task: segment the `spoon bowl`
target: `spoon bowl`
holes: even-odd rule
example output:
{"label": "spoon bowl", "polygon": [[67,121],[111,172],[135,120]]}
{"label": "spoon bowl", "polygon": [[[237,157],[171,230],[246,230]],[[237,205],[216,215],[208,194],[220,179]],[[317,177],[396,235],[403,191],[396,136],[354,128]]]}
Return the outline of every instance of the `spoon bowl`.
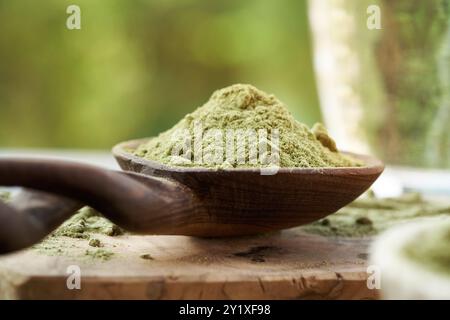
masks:
{"label": "spoon bowl", "polygon": [[350,153],[346,154],[363,161],[365,165],[361,167],[317,168],[280,168],[274,175],[262,175],[258,168],[231,169],[216,169],[197,167],[181,167],[169,166],[133,155],[134,150],[149,139],[141,139],[120,143],[113,148],[113,155],[123,170],[160,178],[172,181],[182,189],[192,194],[192,201],[185,202],[192,214],[189,218],[179,217],[184,221],[174,233],[188,235],[210,237],[249,235],[283,229],[306,224],[320,219],[335,212],[355,199],[370,187],[384,169],[383,163],[372,157]]}

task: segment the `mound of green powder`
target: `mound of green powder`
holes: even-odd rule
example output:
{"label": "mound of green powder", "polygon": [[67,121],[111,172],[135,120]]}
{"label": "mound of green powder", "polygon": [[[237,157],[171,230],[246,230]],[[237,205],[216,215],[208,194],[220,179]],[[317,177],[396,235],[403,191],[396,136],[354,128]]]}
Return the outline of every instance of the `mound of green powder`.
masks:
{"label": "mound of green powder", "polygon": [[[257,131],[262,129],[268,132],[267,139],[270,140],[270,133],[274,130],[279,130],[279,145],[274,147],[268,140],[269,149],[279,147],[279,167],[346,167],[363,165],[362,163],[348,156],[339,153],[333,140],[322,125],[318,124],[311,130],[305,125],[295,120],[285,105],[273,95],[265,93],[250,85],[236,84],[214,92],[208,101],[192,113],[187,115],[172,128],[162,133],[158,136],[141,145],[134,151],[135,155],[169,165],[182,166],[235,168],[246,167],[263,167],[264,163],[250,163],[249,158],[249,148],[237,148],[234,158],[229,159],[224,154],[223,148],[226,144],[226,130],[252,130]],[[225,132],[220,138],[222,143],[217,145],[217,140],[210,136],[202,136],[201,144],[204,155],[221,153],[226,161],[219,163],[212,163],[199,162],[192,153],[184,157],[185,161],[181,161],[174,150],[179,144],[179,140],[175,138],[181,132],[185,132],[184,137],[189,136],[189,143],[194,147],[196,134],[196,127],[200,122],[203,132],[213,129]],[[240,156],[248,160],[243,163],[235,160]],[[266,150],[268,154],[274,150]]]}
{"label": "mound of green powder", "polygon": [[326,218],[301,227],[300,228],[307,232],[327,236],[357,237],[372,236],[400,223],[411,221],[418,218],[428,217],[440,215],[450,215],[450,205],[433,202],[423,199],[421,195],[417,193],[408,193],[399,197],[391,198],[377,198],[371,192],[365,197],[360,198]]}
{"label": "mound of green powder", "polygon": [[405,255],[417,263],[431,270],[450,276],[450,223],[448,222],[432,231],[424,232],[414,240],[407,245],[404,250]]}
{"label": "mound of green powder", "polygon": [[[32,247],[37,253],[53,256],[73,256],[74,252],[79,252],[85,243],[91,247],[97,248],[105,246],[99,239],[95,238],[95,235],[117,236],[125,233],[122,229],[104,217],[99,213],[93,209],[85,206],[65,222],[49,236],[39,243]],[[105,248],[81,251],[81,256],[90,259],[108,260],[113,257],[114,253]],[[75,243],[66,241],[67,237],[77,239],[81,242]]]}
{"label": "mound of green powder", "polygon": [[52,236],[65,236],[75,238],[89,239],[92,233],[102,234],[110,236],[120,235],[124,231],[93,209],[86,206],[61,225],[58,229],[53,232]]}
{"label": "mound of green powder", "polygon": [[[53,256],[70,256],[75,252],[77,248],[73,243],[69,244],[65,240],[66,237],[88,241],[89,246],[98,248],[103,246],[103,243],[98,239],[92,237],[96,234],[100,234],[110,236],[116,236],[125,233],[122,229],[104,217],[99,213],[93,209],[85,206],[76,213],[51,234],[42,241],[32,247],[37,253]],[[113,252],[102,248],[103,249],[85,250],[83,256],[91,259],[110,260],[114,254]],[[7,201],[10,199],[10,192],[0,191],[0,200]]]}

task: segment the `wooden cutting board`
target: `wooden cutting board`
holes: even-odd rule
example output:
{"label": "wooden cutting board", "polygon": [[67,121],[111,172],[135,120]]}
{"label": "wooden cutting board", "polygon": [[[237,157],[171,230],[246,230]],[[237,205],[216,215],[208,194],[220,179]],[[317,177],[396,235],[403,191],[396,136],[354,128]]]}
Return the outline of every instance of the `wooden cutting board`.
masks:
{"label": "wooden cutting board", "polygon": [[[105,249],[115,252],[114,256],[108,261],[94,260],[83,255],[86,249],[95,250],[84,240],[67,238],[68,256],[50,256],[38,253],[34,250],[28,250],[0,258],[0,298],[5,299],[212,299],[375,299],[379,292],[367,288],[367,252],[371,239],[329,238],[305,233],[298,228],[272,234],[254,237],[227,239],[203,239],[180,236],[144,236],[126,235],[112,238],[99,236],[100,240],[105,239]],[[81,272],[81,289],[68,290],[67,285],[67,268],[71,265],[79,265]]]}

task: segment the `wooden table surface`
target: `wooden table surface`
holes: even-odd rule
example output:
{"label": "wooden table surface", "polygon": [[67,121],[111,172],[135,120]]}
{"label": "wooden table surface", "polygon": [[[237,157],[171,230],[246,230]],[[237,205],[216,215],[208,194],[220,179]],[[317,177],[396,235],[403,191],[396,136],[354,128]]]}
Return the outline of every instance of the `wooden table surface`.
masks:
{"label": "wooden table surface", "polygon": [[[89,259],[82,254],[89,248],[86,240],[67,238],[67,247],[71,247],[68,256],[49,256],[38,253],[34,250],[28,250],[0,258],[0,298],[5,299],[203,299],[375,299],[378,294],[377,290],[369,290],[366,284],[367,250],[371,239],[356,239],[328,238],[305,233],[297,228],[271,234],[253,237],[226,239],[203,239],[180,236],[140,236],[128,235],[111,238],[98,237],[106,243],[105,248],[114,252],[114,256],[106,261]],[[81,290],[68,290],[67,285],[67,268],[72,265],[79,265],[81,273]]]}

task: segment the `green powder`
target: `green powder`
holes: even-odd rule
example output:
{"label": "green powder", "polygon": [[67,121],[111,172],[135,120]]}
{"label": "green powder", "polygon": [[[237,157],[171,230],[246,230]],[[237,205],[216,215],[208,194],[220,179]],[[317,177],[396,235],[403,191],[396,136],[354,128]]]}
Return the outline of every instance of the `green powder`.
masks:
{"label": "green powder", "polygon": [[[346,167],[363,165],[359,161],[338,152],[335,143],[322,125],[318,124],[311,130],[305,125],[295,120],[284,104],[274,96],[261,91],[250,85],[236,84],[214,92],[208,101],[192,113],[187,115],[172,128],[162,133],[158,136],[139,146],[135,151],[135,155],[166,164],[178,166],[193,166],[227,168],[262,167],[268,162],[263,162],[279,150],[279,157],[277,161],[280,167]],[[267,142],[268,146],[266,152],[262,152],[259,163],[251,163],[250,158],[250,147],[239,147],[239,136],[235,135],[229,140],[229,134],[234,134],[240,130],[256,132],[264,131],[267,135],[259,138],[258,143]],[[190,148],[180,158],[179,154],[180,137]],[[275,145],[270,137],[277,129],[279,133],[279,144]],[[230,140],[233,145],[234,154],[226,154],[226,147]],[[201,147],[201,158],[196,157],[194,153],[195,147]],[[204,161],[213,158],[219,161]],[[199,132],[199,123],[202,129]],[[237,159],[246,159],[238,162]]]}
{"label": "green powder", "polygon": [[85,255],[94,259],[106,260],[110,260],[114,254],[113,252],[102,249],[99,249],[95,250],[87,250],[85,251]]}
{"label": "green powder", "polygon": [[[64,223],[50,235],[42,241],[32,247],[37,253],[53,256],[70,256],[80,248],[73,243],[69,244],[65,239],[67,237],[83,240],[89,240],[88,245],[92,247],[102,247],[103,245],[99,239],[91,238],[94,234],[100,234],[110,236],[115,236],[123,234],[123,230],[119,227],[111,222],[93,209],[86,207],[80,210]],[[108,260],[115,254],[105,249],[98,249],[96,250],[86,250],[83,256],[93,259]],[[4,201],[8,201],[10,197],[9,192],[0,192],[0,199]]]}
{"label": "green powder", "polygon": [[[41,242],[32,247],[39,253],[52,256],[72,256],[74,252],[79,252],[81,248],[85,245],[87,240],[90,247],[102,247],[105,245],[98,239],[92,237],[97,234],[109,236],[116,236],[125,233],[122,229],[105,218],[93,209],[86,207],[80,210],[64,223],[50,235]],[[115,254],[103,248],[95,250],[85,250],[83,256],[92,259],[108,260]],[[77,239],[81,242],[75,243],[66,241],[67,237]]]}
{"label": "green powder", "polygon": [[450,205],[431,202],[424,200],[418,193],[410,193],[399,197],[391,198],[379,199],[370,194],[366,197],[358,199],[340,210],[336,213],[331,215],[326,218],[301,227],[303,231],[328,236],[358,237],[373,236],[397,224],[413,220],[417,218],[440,215],[450,215]]}
{"label": "green powder", "polygon": [[88,207],[85,207],[60,226],[53,234],[53,236],[64,236],[74,238],[89,239],[92,233],[102,234],[110,236],[119,235],[123,233],[123,230],[102,216],[96,211]]}
{"label": "green powder", "polygon": [[40,254],[51,256],[72,256],[72,252],[79,247],[74,244],[69,245],[67,241],[63,237],[59,237],[49,236],[39,243],[38,243],[31,247],[34,251]]}
{"label": "green powder", "polygon": [[90,239],[89,242],[89,246],[96,247],[101,247],[102,245],[101,241],[99,239],[93,238],[94,239]]}
{"label": "green powder", "polygon": [[0,201],[8,202],[10,198],[10,193],[6,191],[0,191]]}
{"label": "green powder", "polygon": [[407,245],[404,250],[405,255],[417,263],[426,267],[431,270],[445,274],[450,276],[450,223],[447,222],[432,232],[424,232],[414,240]]}

